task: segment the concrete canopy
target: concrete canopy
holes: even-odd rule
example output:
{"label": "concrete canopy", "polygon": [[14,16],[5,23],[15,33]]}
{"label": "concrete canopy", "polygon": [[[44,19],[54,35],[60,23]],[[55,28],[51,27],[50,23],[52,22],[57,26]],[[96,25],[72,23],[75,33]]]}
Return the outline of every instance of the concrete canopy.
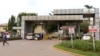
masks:
{"label": "concrete canopy", "polygon": [[40,21],[52,21],[56,20],[57,21],[66,20],[70,21],[71,20],[86,20],[88,19],[83,19],[83,15],[64,15],[58,16],[59,15],[55,16],[22,16],[22,20],[27,21],[27,20]]}

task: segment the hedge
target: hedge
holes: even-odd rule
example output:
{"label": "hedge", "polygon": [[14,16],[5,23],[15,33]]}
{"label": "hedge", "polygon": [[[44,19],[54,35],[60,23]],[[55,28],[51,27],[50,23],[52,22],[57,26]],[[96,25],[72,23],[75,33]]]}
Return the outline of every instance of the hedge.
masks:
{"label": "hedge", "polygon": [[[7,41],[12,40],[19,40],[23,38],[19,37],[12,37],[7,39],[9,40]],[[2,41],[2,38],[0,38],[0,41]]]}
{"label": "hedge", "polygon": [[[74,40],[73,43],[73,48],[76,49],[84,51],[93,51],[93,46],[92,41],[80,40]],[[64,41],[65,42],[61,42],[59,45],[63,47],[70,48],[71,48],[71,41]],[[100,41],[95,41],[96,47],[96,52],[100,52]]]}

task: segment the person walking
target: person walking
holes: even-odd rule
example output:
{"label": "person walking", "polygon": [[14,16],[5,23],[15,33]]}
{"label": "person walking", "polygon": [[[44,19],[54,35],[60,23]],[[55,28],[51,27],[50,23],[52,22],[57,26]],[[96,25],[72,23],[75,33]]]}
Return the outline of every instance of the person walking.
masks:
{"label": "person walking", "polygon": [[9,43],[7,41],[7,36],[5,32],[3,35],[3,46],[5,46],[5,43],[9,45]]}

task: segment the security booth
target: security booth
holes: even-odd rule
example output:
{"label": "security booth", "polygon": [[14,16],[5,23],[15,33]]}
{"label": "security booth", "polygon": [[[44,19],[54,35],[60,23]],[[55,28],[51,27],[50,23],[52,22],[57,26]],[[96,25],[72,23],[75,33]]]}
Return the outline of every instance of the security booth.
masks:
{"label": "security booth", "polygon": [[[75,26],[75,33],[81,34],[80,33],[80,22],[81,24],[84,20],[88,20],[88,18],[92,17],[94,21],[93,20],[93,24],[97,25],[99,28],[99,25],[97,24],[98,18],[98,9],[95,9],[92,13],[91,11],[87,12],[83,10],[85,9],[56,9],[53,11],[53,15],[45,16],[22,16],[21,31],[21,37],[24,39],[26,37],[27,33],[33,33],[31,32],[37,33],[41,33],[46,34],[46,30],[45,30],[47,25],[51,23],[56,24],[57,27],[54,28],[58,29],[55,31],[59,31],[60,29],[60,27],[65,26]],[[99,39],[98,35],[99,37],[99,32],[94,33],[97,34],[96,37],[96,39]],[[36,26],[35,28],[33,27]]]}

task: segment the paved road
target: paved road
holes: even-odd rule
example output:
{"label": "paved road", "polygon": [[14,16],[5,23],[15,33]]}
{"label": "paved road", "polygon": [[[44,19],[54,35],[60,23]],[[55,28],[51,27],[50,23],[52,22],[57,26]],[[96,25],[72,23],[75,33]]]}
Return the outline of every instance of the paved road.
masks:
{"label": "paved road", "polygon": [[58,51],[52,48],[53,45],[57,43],[59,43],[59,41],[57,40],[38,40],[40,41],[32,40],[16,40],[12,41],[7,41],[11,44],[9,45],[3,46],[1,41],[0,43],[0,56],[74,56],[74,55],[66,53],[64,53],[60,51]]}

